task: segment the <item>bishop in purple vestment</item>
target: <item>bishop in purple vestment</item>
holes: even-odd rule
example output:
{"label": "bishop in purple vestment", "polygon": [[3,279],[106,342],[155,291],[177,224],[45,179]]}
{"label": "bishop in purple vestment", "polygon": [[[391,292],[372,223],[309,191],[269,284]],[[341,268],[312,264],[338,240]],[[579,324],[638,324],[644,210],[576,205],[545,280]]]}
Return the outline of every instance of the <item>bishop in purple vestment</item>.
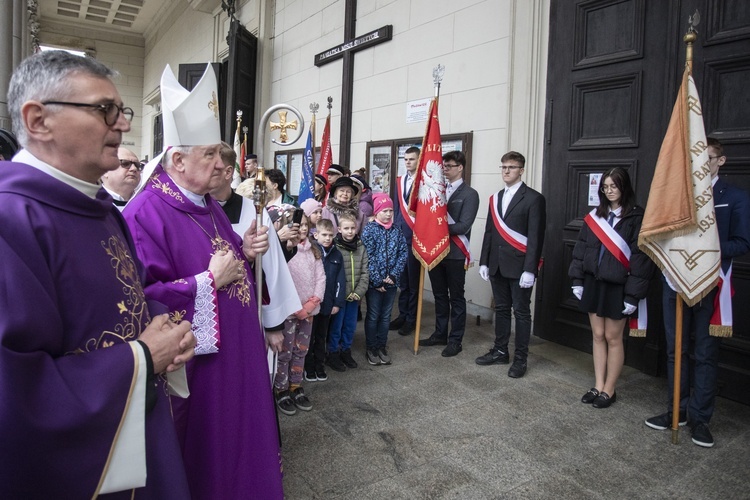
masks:
{"label": "bishop in purple vestment", "polygon": [[[266,341],[258,319],[254,274],[244,255],[241,238],[235,234],[220,206],[208,195],[200,196],[195,204],[195,193],[180,188],[159,166],[144,189],[125,209],[124,215],[132,231],[138,255],[147,268],[146,296],[167,305],[173,318],[191,320],[197,340],[196,356],[187,366],[188,383],[191,394],[187,400],[173,400],[174,415],[193,498],[281,498],[281,468],[277,425],[266,359]],[[214,270],[209,271],[213,255],[231,255],[236,263],[230,269],[240,269],[227,284],[218,283]],[[194,147],[191,154],[202,155],[201,148]]]}
{"label": "bishop in purple vestment", "polygon": [[4,498],[124,498],[148,499],[189,498],[189,490],[171,415],[164,371],[174,371],[192,356],[194,339],[187,323],[173,327],[164,315],[151,320],[152,305],[142,291],[143,268],[136,259],[130,234],[112,199],[97,183],[103,173],[120,167],[116,154],[123,132],[129,131],[128,113],[110,78],[114,73],[96,61],[52,50],[32,56],[19,65],[10,83],[9,108],[23,148],[11,162],[0,162],[0,378],[0,448],[3,458],[0,468],[0,495]]}
{"label": "bishop in purple vestment", "polygon": [[[208,195],[212,177],[225,169],[221,160],[218,118],[209,105],[215,98],[215,79],[211,66],[190,94],[180,88],[168,67],[162,78],[162,99],[165,116],[165,144],[175,145],[163,155],[162,162],[148,178],[141,193],[128,203],[123,214],[132,232],[138,256],[147,268],[146,296],[167,305],[172,318],[191,321],[197,341],[196,356],[186,367],[191,396],[185,400],[173,399],[174,418],[193,499],[283,498],[278,429],[267,364],[267,339],[259,320],[254,273],[249,263],[268,249],[267,227],[256,230],[255,224],[241,237],[236,234],[220,206]],[[269,333],[270,343],[280,349],[281,333]],[[176,86],[172,94],[164,92],[172,85]]]}

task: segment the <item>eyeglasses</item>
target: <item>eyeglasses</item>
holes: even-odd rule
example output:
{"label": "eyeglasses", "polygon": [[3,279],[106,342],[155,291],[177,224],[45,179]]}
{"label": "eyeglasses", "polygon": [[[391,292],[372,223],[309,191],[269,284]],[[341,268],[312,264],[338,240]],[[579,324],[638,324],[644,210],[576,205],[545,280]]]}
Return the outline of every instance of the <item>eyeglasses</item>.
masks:
{"label": "eyeglasses", "polygon": [[710,160],[715,160],[723,157],[723,155],[721,156],[708,156],[709,160],[712,161]]}
{"label": "eyeglasses", "polygon": [[503,171],[509,171],[523,168],[523,167],[516,165],[505,165],[498,167]]}
{"label": "eyeglasses", "polygon": [[616,185],[612,185],[606,186],[608,185],[603,185],[600,189],[602,193],[613,192],[617,191],[619,190],[617,186]]}
{"label": "eyeglasses", "polygon": [[139,161],[122,160],[123,159],[119,160],[120,166],[121,167],[126,169],[130,169],[131,167],[135,166],[138,171],[142,171],[144,167]]}
{"label": "eyeglasses", "polygon": [[92,108],[103,113],[106,126],[113,126],[117,121],[121,113],[124,115],[128,122],[132,121],[135,112],[130,108],[120,106],[114,103],[100,104],[94,104],[58,101],[43,101],[42,105],[62,105],[86,108]]}
{"label": "eyeglasses", "polygon": [[451,164],[445,163],[441,166],[445,169],[451,169],[460,166],[459,164]]}

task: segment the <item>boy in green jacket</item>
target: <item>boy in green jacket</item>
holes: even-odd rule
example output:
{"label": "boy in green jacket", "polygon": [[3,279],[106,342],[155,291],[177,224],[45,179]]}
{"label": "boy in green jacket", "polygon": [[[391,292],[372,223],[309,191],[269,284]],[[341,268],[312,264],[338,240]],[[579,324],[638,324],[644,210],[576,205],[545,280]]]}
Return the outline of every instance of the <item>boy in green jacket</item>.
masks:
{"label": "boy in green jacket", "polygon": [[357,315],[361,298],[366,292],[369,285],[368,256],[363,244],[357,234],[355,217],[348,214],[340,214],[339,219],[339,232],[336,236],[334,241],[343,256],[344,265],[346,276],[346,303],[332,319],[329,334],[327,363],[333,370],[342,372],[349,368],[354,368],[358,366],[351,353],[351,348],[357,324]]}

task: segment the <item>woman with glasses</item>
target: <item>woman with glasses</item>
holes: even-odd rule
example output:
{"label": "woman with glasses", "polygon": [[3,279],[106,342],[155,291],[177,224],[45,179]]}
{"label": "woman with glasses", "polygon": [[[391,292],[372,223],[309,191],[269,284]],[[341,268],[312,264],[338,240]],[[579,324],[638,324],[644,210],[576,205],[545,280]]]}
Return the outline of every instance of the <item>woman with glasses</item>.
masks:
{"label": "woman with glasses", "polygon": [[628,317],[635,313],[640,300],[645,298],[655,266],[648,257],[639,250],[637,242],[644,212],[642,208],[636,204],[635,195],[627,172],[622,167],[614,167],[602,176],[599,193],[599,206],[586,215],[575,246],[569,270],[573,293],[580,301],[581,310],[589,314],[593,338],[593,352],[595,384],[580,400],[585,404],[591,404],[596,408],[606,408],[616,401],[616,384],[624,363],[623,335]]}

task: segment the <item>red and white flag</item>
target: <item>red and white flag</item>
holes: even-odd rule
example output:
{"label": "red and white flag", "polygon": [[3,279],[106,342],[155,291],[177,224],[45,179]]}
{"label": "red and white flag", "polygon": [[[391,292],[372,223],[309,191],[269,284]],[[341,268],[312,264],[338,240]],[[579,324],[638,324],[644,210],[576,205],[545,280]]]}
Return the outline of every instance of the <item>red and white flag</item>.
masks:
{"label": "red and white flag", "polygon": [[433,98],[430,109],[426,132],[423,141],[419,161],[409,202],[409,213],[414,216],[412,247],[415,257],[429,270],[435,267],[450,251],[450,245],[445,180],[442,169],[442,146],[438,115],[438,100]]}
{"label": "red and white flag", "polygon": [[332,163],[332,151],[330,139],[330,121],[331,117],[329,113],[325,124],[321,142],[321,152],[320,161],[317,167],[316,173],[322,175],[328,181],[327,171]]}

